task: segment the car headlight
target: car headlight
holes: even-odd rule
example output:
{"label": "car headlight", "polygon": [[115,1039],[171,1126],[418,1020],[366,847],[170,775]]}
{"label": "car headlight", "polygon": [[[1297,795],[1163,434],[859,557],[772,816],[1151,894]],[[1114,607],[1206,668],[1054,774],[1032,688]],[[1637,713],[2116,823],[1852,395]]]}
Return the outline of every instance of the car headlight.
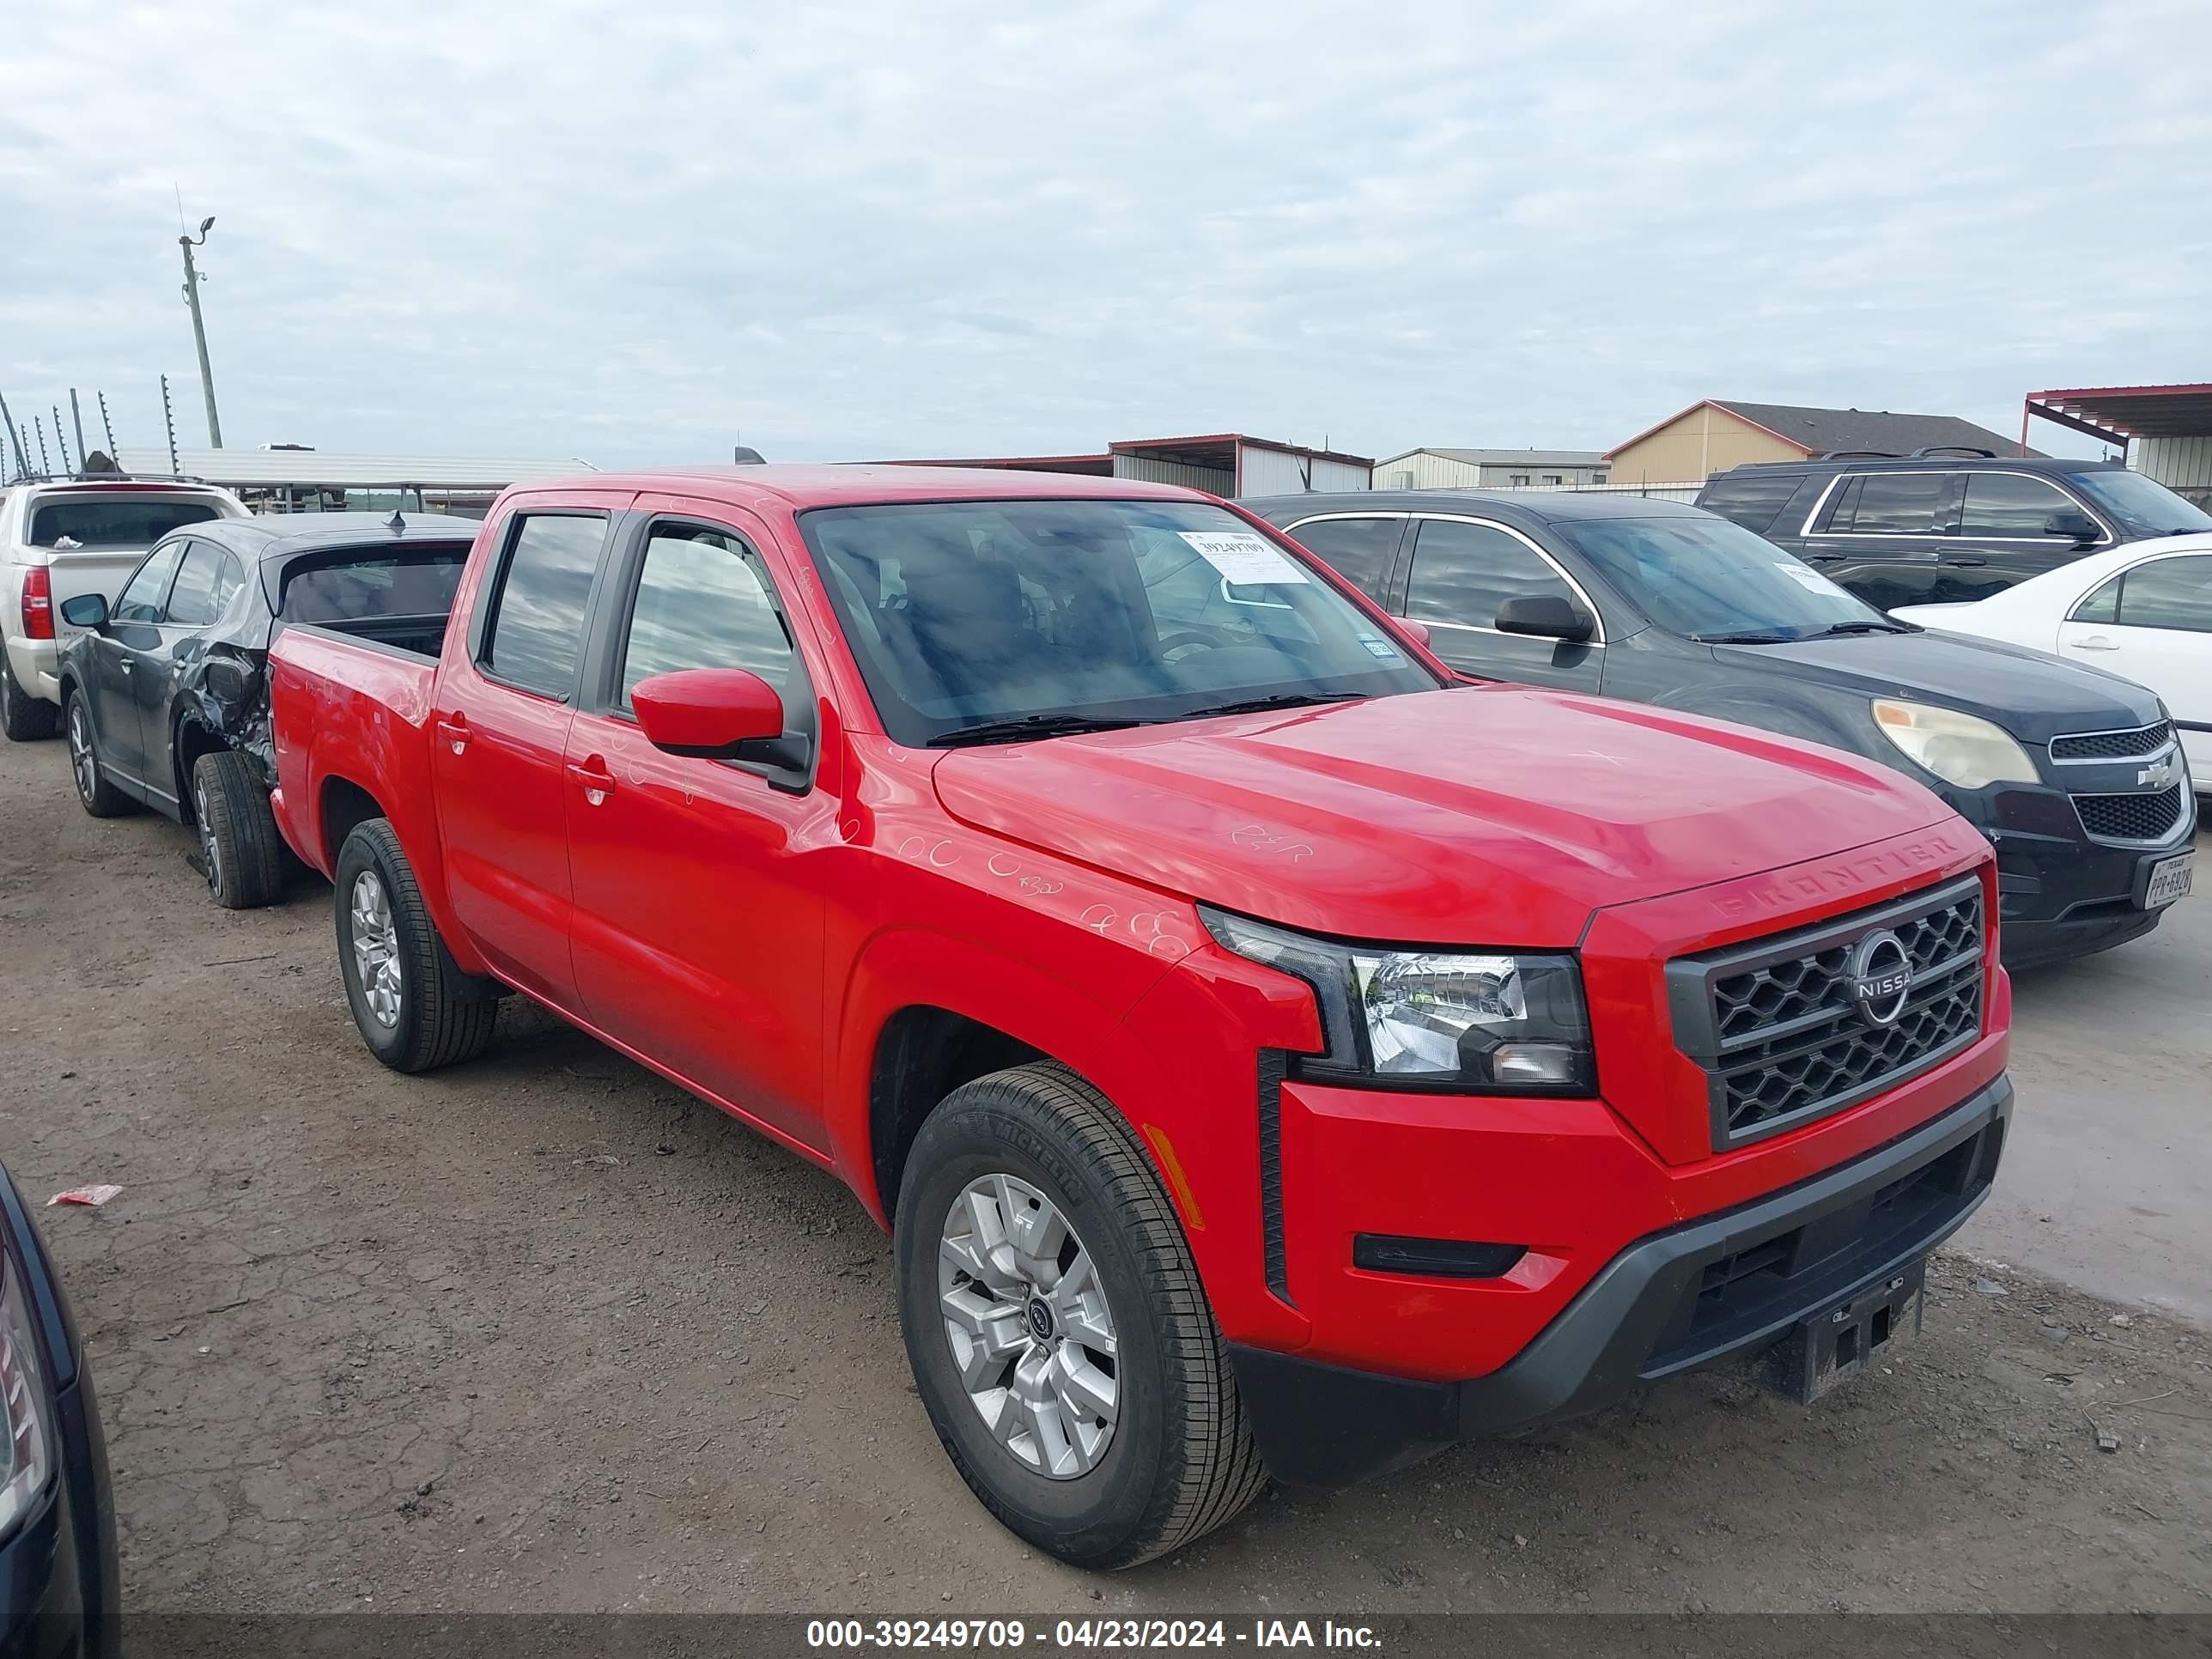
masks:
{"label": "car headlight", "polygon": [[0,1430],[6,1435],[6,1447],[0,1453],[0,1538],[9,1534],[32,1509],[45,1489],[52,1467],[46,1397],[30,1314],[11,1264],[0,1256]]}
{"label": "car headlight", "polygon": [[1978,788],[1996,781],[2038,782],[2039,775],[2032,760],[2012,736],[1993,722],[1955,710],[1900,700],[1875,699],[1870,708],[1877,727],[1895,747],[1925,770],[1961,788]]}
{"label": "car headlight", "polygon": [[1578,966],[1569,955],[1385,949],[1322,939],[1201,906],[1200,918],[1223,948],[1302,978],[1315,992],[1323,1033],[1324,1052],[1293,1059],[1297,1074],[1318,1079],[1377,1081],[1474,1093],[1587,1095],[1595,1088],[1595,1061]]}

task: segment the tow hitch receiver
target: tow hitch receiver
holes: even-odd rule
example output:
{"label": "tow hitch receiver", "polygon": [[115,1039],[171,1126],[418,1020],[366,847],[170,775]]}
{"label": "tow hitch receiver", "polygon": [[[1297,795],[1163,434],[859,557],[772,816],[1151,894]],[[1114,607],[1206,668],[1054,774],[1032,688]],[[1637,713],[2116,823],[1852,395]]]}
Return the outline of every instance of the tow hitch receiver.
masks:
{"label": "tow hitch receiver", "polygon": [[1810,1403],[1865,1369],[1872,1357],[1919,1334],[1923,1316],[1925,1263],[1923,1259],[1881,1279],[1841,1304],[1803,1321],[1771,1352],[1770,1380],[1781,1393],[1802,1403]]}

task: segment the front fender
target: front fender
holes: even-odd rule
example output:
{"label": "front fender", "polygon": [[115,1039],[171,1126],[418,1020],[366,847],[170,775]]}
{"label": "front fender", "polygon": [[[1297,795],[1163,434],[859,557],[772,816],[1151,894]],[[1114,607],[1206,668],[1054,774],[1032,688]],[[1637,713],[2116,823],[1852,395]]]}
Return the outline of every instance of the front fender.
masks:
{"label": "front fender", "polygon": [[[888,1225],[889,1203],[876,1182],[870,1113],[872,1074],[886,1027],[900,1011],[917,1006],[939,1008],[999,1030],[1076,1071],[1102,1091],[1135,1124],[1137,1103],[1154,1098],[1164,1085],[1158,1063],[1124,1030],[1122,1019],[1141,991],[1118,975],[1053,972],[975,937],[933,927],[907,926],[886,929],[870,939],[853,963],[835,1029],[843,1035],[831,1065],[830,1135],[834,1162],[878,1224]],[[1148,985],[1167,963],[1133,962]],[[1087,955],[1079,940],[1067,939],[1062,948],[1075,956]],[[1099,951],[1119,949],[1100,941]]]}

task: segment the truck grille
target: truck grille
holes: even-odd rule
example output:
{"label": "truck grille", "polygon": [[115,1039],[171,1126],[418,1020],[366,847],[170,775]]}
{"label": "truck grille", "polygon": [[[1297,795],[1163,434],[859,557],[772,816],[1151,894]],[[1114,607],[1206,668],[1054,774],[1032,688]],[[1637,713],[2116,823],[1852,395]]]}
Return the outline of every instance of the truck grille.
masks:
{"label": "truck grille", "polygon": [[2177,784],[2161,792],[2078,795],[2071,797],[2087,834],[2097,839],[2151,842],[2166,838],[2180,822],[2183,811],[2182,787]]}
{"label": "truck grille", "polygon": [[2165,721],[2134,730],[2062,736],[2052,738],[2049,749],[2053,761],[2096,761],[2146,757],[2161,751],[2173,738],[2171,722]]}
{"label": "truck grille", "polygon": [[[1907,1079],[1969,1044],[1981,1031],[1984,994],[1983,902],[1979,878],[1969,877],[1811,928],[1677,960],[1668,966],[1668,988],[1677,1046],[1708,1075],[1715,1149],[1744,1143],[1847,1107]],[[1862,1002],[1856,989],[1859,974],[1878,976],[1903,968],[1904,991]],[[1885,933],[1895,936],[1903,958],[1867,941]]]}

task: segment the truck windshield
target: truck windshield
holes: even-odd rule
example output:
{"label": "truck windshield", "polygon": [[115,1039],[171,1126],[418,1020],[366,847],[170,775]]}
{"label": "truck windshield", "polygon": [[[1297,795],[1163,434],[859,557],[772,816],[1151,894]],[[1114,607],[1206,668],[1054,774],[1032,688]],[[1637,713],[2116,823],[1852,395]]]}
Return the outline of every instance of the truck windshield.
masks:
{"label": "truck windshield", "polygon": [[1224,509],[1196,502],[1032,500],[818,508],[801,514],[799,526],[888,732],[908,745],[994,741],[1195,717],[1244,707],[1287,706],[1437,689],[1439,678],[1408,657],[1380,627],[1302,562]]}
{"label": "truck windshield", "polygon": [[217,508],[204,501],[133,495],[77,497],[39,505],[33,513],[29,544],[51,548],[70,542],[84,548],[113,549],[147,548],[176,528],[216,519]]}
{"label": "truck windshield", "polygon": [[1620,592],[1659,627],[1691,638],[1715,641],[1778,642],[1839,632],[1900,631],[1904,629],[1788,553],[1746,529],[1717,517],[1603,520],[1557,522],[1553,529],[1593,564]]}
{"label": "truck windshield", "polygon": [[2118,522],[2128,535],[2146,538],[2168,534],[2212,531],[2212,515],[2160,483],[2133,471],[2117,468],[2073,474],[2069,481]]}

